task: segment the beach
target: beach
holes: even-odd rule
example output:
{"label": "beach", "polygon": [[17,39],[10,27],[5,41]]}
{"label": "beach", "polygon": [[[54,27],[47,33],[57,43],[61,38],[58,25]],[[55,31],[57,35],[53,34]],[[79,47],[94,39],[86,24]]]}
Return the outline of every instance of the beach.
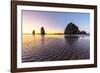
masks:
{"label": "beach", "polygon": [[90,59],[90,36],[88,35],[76,35],[71,37],[70,35],[70,37],[67,35],[43,35],[45,36],[41,35],[22,35],[22,62],[37,62],[50,61],[54,61],[69,60],[81,60]]}

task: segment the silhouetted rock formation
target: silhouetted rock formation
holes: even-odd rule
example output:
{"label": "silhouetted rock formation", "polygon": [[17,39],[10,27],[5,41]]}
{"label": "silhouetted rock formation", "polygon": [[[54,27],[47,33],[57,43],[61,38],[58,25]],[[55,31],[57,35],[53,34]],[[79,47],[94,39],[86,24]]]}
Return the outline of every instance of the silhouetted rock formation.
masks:
{"label": "silhouetted rock formation", "polygon": [[75,24],[71,23],[69,23],[65,29],[64,34],[76,34],[80,33],[79,29]]}
{"label": "silhouetted rock formation", "polygon": [[45,33],[44,27],[41,27],[41,34],[44,35]]}
{"label": "silhouetted rock formation", "polygon": [[33,29],[32,34],[35,35],[35,30],[34,31]]}
{"label": "silhouetted rock formation", "polygon": [[85,31],[81,31],[80,34],[87,34]]}
{"label": "silhouetted rock formation", "polygon": [[78,27],[79,26],[77,26],[73,23],[72,22],[68,24],[65,29],[64,34],[88,34],[84,31],[80,31]]}

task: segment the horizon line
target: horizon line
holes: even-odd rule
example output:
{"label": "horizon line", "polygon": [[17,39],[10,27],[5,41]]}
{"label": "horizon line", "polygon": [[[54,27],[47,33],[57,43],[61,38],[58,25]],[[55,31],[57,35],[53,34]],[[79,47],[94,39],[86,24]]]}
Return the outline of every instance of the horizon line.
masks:
{"label": "horizon line", "polygon": [[[44,33],[47,34],[65,34],[63,33]],[[33,34],[31,33],[21,33],[24,34]],[[34,33],[37,34],[42,34],[40,33]],[[89,33],[91,32],[87,32],[85,33]]]}

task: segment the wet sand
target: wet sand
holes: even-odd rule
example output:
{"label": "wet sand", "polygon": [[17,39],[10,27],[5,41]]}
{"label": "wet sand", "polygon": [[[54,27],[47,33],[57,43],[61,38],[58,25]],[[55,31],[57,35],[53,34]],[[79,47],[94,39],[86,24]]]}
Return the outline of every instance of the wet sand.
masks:
{"label": "wet sand", "polygon": [[23,35],[22,48],[22,62],[35,62],[50,61],[54,61],[69,60],[78,60],[89,59],[90,57],[90,39],[88,35],[80,35],[72,37],[61,35],[47,35],[43,36],[39,35],[31,36],[33,35]]}

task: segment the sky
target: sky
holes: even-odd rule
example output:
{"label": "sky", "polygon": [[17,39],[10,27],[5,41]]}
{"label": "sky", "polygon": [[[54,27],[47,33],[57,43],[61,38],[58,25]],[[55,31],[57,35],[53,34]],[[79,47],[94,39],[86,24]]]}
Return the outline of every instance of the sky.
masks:
{"label": "sky", "polygon": [[80,31],[84,31],[83,30],[89,33],[90,31],[90,14],[88,13],[70,12],[56,12],[48,11],[50,12],[46,11],[40,11],[26,10],[22,10],[22,33],[32,33],[32,32],[34,29],[36,33],[40,33],[41,26],[42,27],[44,27],[46,33],[64,33],[65,28],[68,24],[68,23],[72,22],[76,25],[78,26]]}

